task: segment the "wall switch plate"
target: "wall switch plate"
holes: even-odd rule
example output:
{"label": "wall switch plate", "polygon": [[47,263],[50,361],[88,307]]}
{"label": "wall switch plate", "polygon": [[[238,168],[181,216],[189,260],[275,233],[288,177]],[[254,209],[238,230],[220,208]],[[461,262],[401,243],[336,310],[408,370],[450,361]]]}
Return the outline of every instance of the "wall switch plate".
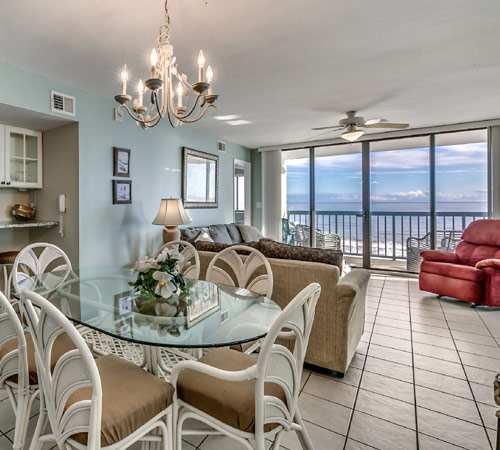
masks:
{"label": "wall switch plate", "polygon": [[256,202],[256,208],[261,209],[262,207],[262,202]]}
{"label": "wall switch plate", "polygon": [[114,108],[114,120],[118,122],[123,122],[123,116],[118,109],[119,108]]}
{"label": "wall switch plate", "polygon": [[225,322],[226,321],[227,321],[229,315],[229,311],[227,310],[225,310],[221,312],[221,324]]}

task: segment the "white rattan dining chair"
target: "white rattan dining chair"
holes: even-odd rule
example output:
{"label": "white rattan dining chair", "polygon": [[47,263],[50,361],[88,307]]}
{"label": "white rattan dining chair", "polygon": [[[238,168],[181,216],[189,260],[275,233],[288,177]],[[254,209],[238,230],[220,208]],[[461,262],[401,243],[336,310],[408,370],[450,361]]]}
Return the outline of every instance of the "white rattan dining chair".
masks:
{"label": "white rattan dining chair", "polygon": [[28,349],[24,330],[20,320],[10,301],[0,291],[0,389],[6,390],[16,418],[14,436],[13,449],[24,449],[28,423],[33,402],[39,392],[37,383],[30,379],[28,360]]}
{"label": "white rattan dining chair", "polygon": [[[64,251],[55,245],[48,243],[34,243],[23,248],[18,254],[13,264],[12,270],[10,275],[11,279],[8,285],[13,287],[14,293],[18,294],[21,290],[19,286],[23,282],[23,289],[38,287],[36,288],[44,287],[48,290],[56,287],[58,283],[64,282],[72,271],[71,263],[68,257]],[[59,272],[57,276],[51,277],[46,274],[57,271]],[[10,291],[7,291],[8,298],[10,298]],[[45,274],[43,280],[40,278]]]}
{"label": "white rattan dining chair", "polygon": [[[313,450],[313,446],[303,422],[298,407],[298,398],[300,390],[302,370],[317,303],[321,288],[316,282],[304,289],[288,304],[275,321],[263,342],[258,358],[226,348],[213,350],[198,361],[187,361],[179,363],[172,371],[171,381],[176,389],[174,396],[174,424],[176,428],[176,441],[179,449],[183,434],[223,434],[238,441],[251,450],[265,450],[265,439],[273,440],[272,450],[279,450],[283,431],[296,431],[303,448],[307,450]],[[186,419],[195,419],[211,427],[213,431],[183,428]],[[292,350],[276,342],[278,338],[288,342]]]}
{"label": "white rattan dining chair", "polygon": [[[225,249],[216,255],[209,264],[206,274],[206,280],[217,283],[244,288],[268,297],[271,297],[273,289],[273,276],[272,269],[268,260],[262,253],[255,248],[243,245],[235,245]],[[245,344],[233,346],[232,348],[250,354],[256,351],[260,346],[261,341],[253,341]],[[248,253],[248,256],[243,255],[242,253]]]}
{"label": "white rattan dining chair", "polygon": [[154,256],[155,258],[164,250],[177,250],[182,249],[178,252],[182,256],[182,260],[179,265],[184,276],[189,279],[198,280],[200,272],[200,260],[198,252],[192,244],[186,241],[180,240],[176,240],[167,243],[160,247]]}
{"label": "white rattan dining chair", "polygon": [[[18,297],[21,290],[20,286],[21,282],[23,290],[36,288],[41,291],[46,290],[47,294],[65,283],[73,273],[71,262],[65,252],[54,244],[46,243],[35,243],[27,246],[20,251],[14,262],[11,274],[11,282],[8,284],[13,286],[14,292]],[[104,334],[94,329],[82,326],[76,326],[80,333],[96,354],[102,356],[110,354],[115,354],[124,358],[135,364],[143,366],[144,362],[142,347],[138,344],[123,341]],[[49,274],[58,271],[52,278]],[[97,287],[93,289],[99,294]]]}
{"label": "white rattan dining chair", "polygon": [[[40,450],[46,442],[55,443],[60,449],[71,450],[97,450],[101,449],[113,450],[124,449],[139,441],[160,442],[163,450],[172,449],[172,405],[173,386],[129,362],[114,355],[103,356],[95,360],[83,338],[67,318],[54,306],[38,294],[28,291],[23,293],[21,303],[35,347],[35,357],[39,376],[41,396],[40,413],[30,450]],[[75,347],[59,357],[51,369],[55,341],[61,334],[66,334]]]}
{"label": "white rattan dining chair", "polygon": [[[241,245],[234,245],[223,250],[216,255],[211,261],[208,267],[205,280],[209,281],[247,289],[268,297],[271,296],[273,288],[273,276],[272,269],[268,260],[260,251],[252,247]],[[248,254],[248,256],[241,254],[243,252]]]}

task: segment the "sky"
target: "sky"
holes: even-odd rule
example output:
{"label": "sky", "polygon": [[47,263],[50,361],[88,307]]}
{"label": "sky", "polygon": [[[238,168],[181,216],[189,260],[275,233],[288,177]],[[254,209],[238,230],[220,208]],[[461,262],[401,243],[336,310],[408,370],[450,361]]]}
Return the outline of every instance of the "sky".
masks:
{"label": "sky", "polygon": [[[401,150],[371,152],[371,200],[381,202],[429,202],[429,151],[426,147]],[[449,202],[487,202],[487,142],[436,147],[436,185],[438,208],[440,203]],[[341,202],[358,202],[361,206],[361,153],[318,157],[315,161],[316,173],[316,203]],[[307,202],[309,194],[308,158],[286,160],[287,180],[287,202]]]}

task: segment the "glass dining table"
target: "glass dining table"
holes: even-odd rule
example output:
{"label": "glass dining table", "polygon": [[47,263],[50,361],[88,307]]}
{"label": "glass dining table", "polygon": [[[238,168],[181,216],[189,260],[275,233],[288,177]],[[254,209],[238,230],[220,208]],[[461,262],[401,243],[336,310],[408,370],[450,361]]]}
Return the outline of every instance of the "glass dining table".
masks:
{"label": "glass dining table", "polygon": [[82,336],[93,345],[95,352],[104,354],[116,351],[123,357],[139,355],[142,361],[134,360],[154,374],[168,376],[173,366],[181,360],[198,358],[202,353],[203,349],[236,345],[258,340],[264,337],[281,311],[280,307],[270,299],[245,289],[204,281],[193,280],[187,295],[180,297],[174,296],[169,299],[145,298],[132,290],[130,283],[135,281],[135,276],[130,269],[118,268],[83,268],[70,270],[57,270],[36,276],[27,277],[19,283],[18,294],[22,299],[22,291],[34,291],[48,300],[76,324],[81,326]]}

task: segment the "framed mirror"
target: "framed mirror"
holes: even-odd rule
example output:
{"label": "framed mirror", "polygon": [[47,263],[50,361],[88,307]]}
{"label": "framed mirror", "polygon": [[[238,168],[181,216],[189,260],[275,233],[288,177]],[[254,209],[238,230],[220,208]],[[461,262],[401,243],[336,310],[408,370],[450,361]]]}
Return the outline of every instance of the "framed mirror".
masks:
{"label": "framed mirror", "polygon": [[219,156],[191,149],[183,147],[183,200],[185,208],[218,208],[218,186],[219,182],[218,171]]}

